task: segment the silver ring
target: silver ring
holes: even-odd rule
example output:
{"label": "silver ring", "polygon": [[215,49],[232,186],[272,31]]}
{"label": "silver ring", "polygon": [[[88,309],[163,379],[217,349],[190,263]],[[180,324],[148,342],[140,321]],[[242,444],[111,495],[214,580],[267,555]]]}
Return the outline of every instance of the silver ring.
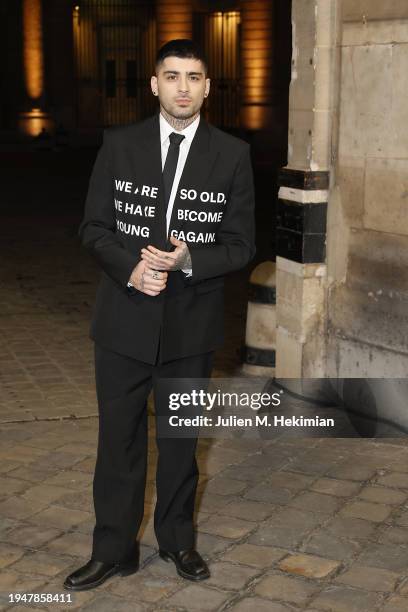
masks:
{"label": "silver ring", "polygon": [[152,277],[155,279],[159,279],[159,276],[157,271],[155,271],[152,273]]}

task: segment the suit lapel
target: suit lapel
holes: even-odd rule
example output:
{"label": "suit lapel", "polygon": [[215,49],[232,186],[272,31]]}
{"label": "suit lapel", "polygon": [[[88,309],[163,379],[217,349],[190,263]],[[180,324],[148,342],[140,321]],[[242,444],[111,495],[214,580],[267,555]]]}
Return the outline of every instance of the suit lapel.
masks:
{"label": "suit lapel", "polygon": [[160,138],[160,132],[159,112],[146,120],[139,128],[135,142],[138,149],[137,164],[137,172],[138,176],[143,177],[143,184],[158,187],[156,206],[155,221],[154,223],[150,243],[158,247],[157,248],[164,249],[166,244],[166,220],[164,206],[164,193],[162,177],[161,145]]}
{"label": "suit lapel", "polygon": [[[177,210],[185,206],[185,202],[181,201],[179,196],[181,189],[195,189],[199,194],[207,183],[208,178],[217,159],[218,151],[212,149],[211,144],[210,132],[208,124],[201,115],[199,124],[191,144],[185,165],[179,183],[171,217],[169,229],[179,231],[186,221],[178,219]],[[198,199],[189,203],[190,208],[195,206],[200,210],[200,203]]]}

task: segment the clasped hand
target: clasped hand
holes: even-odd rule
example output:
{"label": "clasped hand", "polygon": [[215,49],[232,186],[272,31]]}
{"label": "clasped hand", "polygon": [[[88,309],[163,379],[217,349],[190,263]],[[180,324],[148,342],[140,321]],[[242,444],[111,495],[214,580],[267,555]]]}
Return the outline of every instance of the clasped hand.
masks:
{"label": "clasped hand", "polygon": [[135,288],[148,295],[155,296],[165,289],[168,276],[168,271],[191,268],[191,257],[186,243],[171,236],[170,240],[176,247],[173,252],[162,251],[150,245],[148,247],[141,250],[141,259],[134,269],[130,278],[130,281]]}
{"label": "clasped hand", "polygon": [[191,256],[187,244],[183,241],[177,239],[173,236],[170,236],[170,242],[176,247],[174,251],[162,251],[150,245],[146,248],[141,249],[142,258],[152,269],[163,271],[172,271],[191,268]]}

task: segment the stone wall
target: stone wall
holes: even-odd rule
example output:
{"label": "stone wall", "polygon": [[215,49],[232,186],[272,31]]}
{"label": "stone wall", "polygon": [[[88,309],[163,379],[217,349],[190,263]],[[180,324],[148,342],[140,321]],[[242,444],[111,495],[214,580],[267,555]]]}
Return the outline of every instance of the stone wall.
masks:
{"label": "stone wall", "polygon": [[382,2],[371,0],[343,0],[337,160],[334,169],[335,182],[329,196],[327,238],[328,292],[327,299],[328,334],[327,355],[327,375],[345,377],[404,377],[408,375],[408,72],[408,5],[407,0]]}

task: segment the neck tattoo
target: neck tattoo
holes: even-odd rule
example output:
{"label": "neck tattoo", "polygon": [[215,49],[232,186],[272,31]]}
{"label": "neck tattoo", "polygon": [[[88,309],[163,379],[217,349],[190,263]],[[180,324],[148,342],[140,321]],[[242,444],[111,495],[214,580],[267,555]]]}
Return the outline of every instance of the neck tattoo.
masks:
{"label": "neck tattoo", "polygon": [[199,116],[199,111],[192,116],[185,119],[176,118],[171,115],[160,105],[160,111],[163,116],[167,121],[175,130],[180,131],[184,130],[187,127]]}

